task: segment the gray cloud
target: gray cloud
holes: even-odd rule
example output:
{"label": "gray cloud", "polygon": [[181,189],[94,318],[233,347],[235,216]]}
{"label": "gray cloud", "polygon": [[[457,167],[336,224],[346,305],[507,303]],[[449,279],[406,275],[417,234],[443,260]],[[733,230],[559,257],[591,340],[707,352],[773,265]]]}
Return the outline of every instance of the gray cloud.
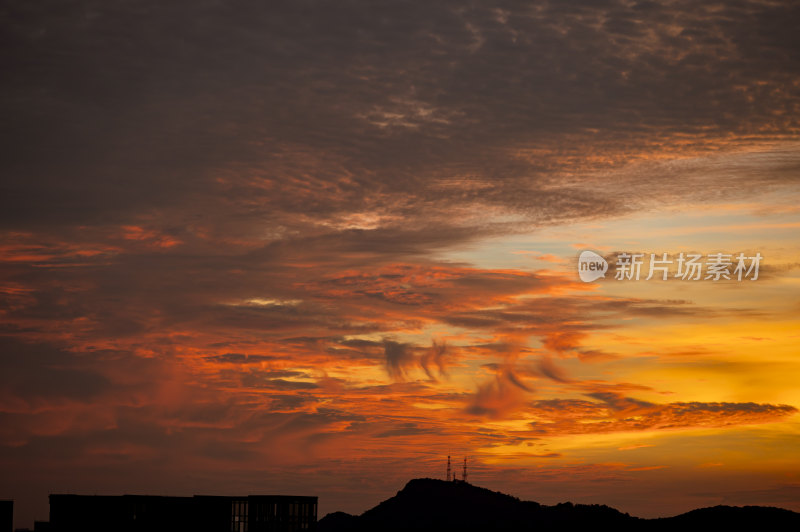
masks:
{"label": "gray cloud", "polygon": [[435,366],[439,376],[447,376],[445,357],[446,359],[447,346],[445,342],[437,342],[434,340],[429,350],[421,355],[420,354],[419,363],[429,379],[435,380],[436,378],[433,372],[433,366]]}
{"label": "gray cloud", "polygon": [[389,376],[396,380],[404,380],[407,369],[415,363],[415,359],[413,354],[408,345],[387,339],[383,343],[386,368]]}
{"label": "gray cloud", "polygon": [[11,396],[24,399],[35,404],[42,401],[55,402],[74,400],[88,402],[113,389],[113,384],[93,364],[95,360],[88,360],[59,347],[50,344],[25,342],[12,337],[0,336],[0,389],[8,402]]}
{"label": "gray cloud", "polygon": [[[292,2],[225,4],[206,2],[164,5],[152,2],[133,5],[86,2],[61,5],[58,17],[49,3],[8,2],[3,20],[3,112],[9,122],[2,139],[9,148],[4,170],[2,222],[6,227],[55,227],[117,223],[170,210],[173,230],[212,219],[216,227],[244,230],[243,222],[255,219],[297,230],[308,223],[361,209],[418,216],[417,226],[448,220],[451,209],[475,204],[494,205],[526,215],[534,222],[612,214],[632,209],[652,187],[606,189],[608,182],[589,172],[583,187],[553,186],[554,175],[588,171],[581,154],[591,152],[613,169],[640,150],[668,146],[673,135],[695,135],[699,144],[731,135],[768,140],[792,138],[797,127],[797,101],[792,88],[798,74],[797,7],[787,3],[740,2],[703,4],[680,1],[653,4],[615,1],[602,4],[575,2],[500,2],[468,6],[458,3],[377,5],[363,2],[317,5],[311,11]],[[646,180],[677,195],[709,193],[718,183],[699,164],[693,171],[656,166],[657,173],[677,173],[679,180]],[[393,242],[400,227],[337,235],[351,248],[422,244],[426,230]],[[761,184],[797,179],[797,152],[779,152],[775,163],[793,171],[759,174]],[[450,239],[468,239],[471,233],[447,223],[437,226]],[[715,173],[748,169],[722,158],[712,159]],[[730,195],[753,177],[728,182]],[[209,209],[221,199],[231,202],[231,210]],[[305,213],[306,222],[287,214]]]}
{"label": "gray cloud", "polygon": [[317,389],[319,386],[314,382],[289,380],[278,377],[287,376],[296,376],[297,372],[280,372],[250,370],[249,372],[241,375],[241,384],[246,387],[253,388],[284,391],[299,390],[308,390]]}
{"label": "gray cloud", "polygon": [[275,357],[267,355],[249,355],[238,353],[227,353],[220,355],[211,355],[206,357],[207,360],[224,363],[239,364],[254,364],[275,359]]}

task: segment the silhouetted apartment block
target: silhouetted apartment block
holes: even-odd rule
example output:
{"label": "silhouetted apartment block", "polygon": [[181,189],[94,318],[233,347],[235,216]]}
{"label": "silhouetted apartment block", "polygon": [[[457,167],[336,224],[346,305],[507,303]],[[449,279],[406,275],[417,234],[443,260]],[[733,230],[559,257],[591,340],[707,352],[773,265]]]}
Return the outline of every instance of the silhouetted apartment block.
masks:
{"label": "silhouetted apartment block", "polygon": [[215,496],[171,497],[129,495],[114,496],[50,495],[50,529],[55,532],[105,532],[111,530],[121,532],[154,532],[184,530],[196,532],[295,532],[316,530],[317,516],[317,497],[283,496],[255,496],[237,497]]}
{"label": "silhouetted apartment block", "polygon": [[0,532],[13,532],[13,500],[0,500]]}

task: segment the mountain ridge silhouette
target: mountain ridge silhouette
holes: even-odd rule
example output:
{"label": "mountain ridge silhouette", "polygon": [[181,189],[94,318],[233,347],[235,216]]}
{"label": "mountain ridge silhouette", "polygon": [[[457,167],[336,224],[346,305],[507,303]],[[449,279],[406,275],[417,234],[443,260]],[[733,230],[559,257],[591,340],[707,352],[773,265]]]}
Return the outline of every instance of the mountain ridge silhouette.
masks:
{"label": "mountain ridge silhouette", "polygon": [[619,530],[673,530],[677,527],[710,526],[730,526],[736,529],[746,526],[782,526],[800,528],[800,513],[780,508],[755,506],[736,507],[724,506],[697,509],[673,517],[652,519],[638,518],[605,505],[562,503],[551,506],[529,501],[460,481],[446,481],[427,478],[411,479],[396,495],[359,515],[335,512],[326,515],[318,522],[318,532],[388,532],[413,530],[418,531],[520,531],[543,527],[562,527],[570,529],[580,526],[612,526]]}

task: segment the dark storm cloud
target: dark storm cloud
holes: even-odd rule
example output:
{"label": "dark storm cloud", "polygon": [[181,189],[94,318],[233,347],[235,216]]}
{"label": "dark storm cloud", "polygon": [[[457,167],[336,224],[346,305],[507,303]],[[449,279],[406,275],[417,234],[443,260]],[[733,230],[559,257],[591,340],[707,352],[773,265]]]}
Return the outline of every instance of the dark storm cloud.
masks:
{"label": "dark storm cloud", "polygon": [[[3,141],[7,148],[3,174],[2,221],[6,227],[107,224],[151,213],[177,228],[210,220],[241,232],[243,222],[257,219],[276,226],[302,226],[298,212],[310,221],[364,209],[419,216],[417,221],[447,219],[446,212],[458,205],[491,204],[523,213],[533,221],[609,215],[636,205],[604,190],[595,179],[588,179],[589,190],[567,186],[554,187],[548,176],[562,169],[581,170],[579,159],[587,152],[613,162],[620,149],[634,152],[648,146],[669,145],[672,135],[785,137],[797,129],[797,102],[792,87],[798,75],[798,7],[790,3],[666,3],[498,2],[465,6],[460,3],[224,3],[88,2],[7,2],[3,9]],[[350,249],[419,244],[421,233],[393,242],[391,235],[369,232],[340,236]],[[705,177],[683,176],[699,194],[712,186]],[[759,181],[796,180],[796,171],[760,176]],[[654,181],[655,189],[685,195],[668,182]],[[228,201],[228,209],[209,209],[221,199]],[[785,163],[797,170],[797,157],[792,154]],[[469,231],[448,238],[469,239]]]}
{"label": "dark storm cloud", "polygon": [[66,400],[90,401],[111,390],[113,385],[98,369],[92,366],[92,361],[53,345],[42,343],[27,343],[11,337],[0,336],[0,389],[8,403],[14,398],[23,398],[27,402],[35,404],[44,401],[56,402]]}
{"label": "dark storm cloud", "polygon": [[219,355],[211,355],[206,357],[206,359],[214,362],[218,362],[236,364],[256,364],[265,361],[274,360],[275,357],[264,355],[249,355],[238,353],[227,353]]}
{"label": "dark storm cloud", "polygon": [[404,380],[407,369],[415,363],[415,359],[413,353],[407,344],[402,343],[390,340],[383,341],[386,369],[389,375],[396,380]]}

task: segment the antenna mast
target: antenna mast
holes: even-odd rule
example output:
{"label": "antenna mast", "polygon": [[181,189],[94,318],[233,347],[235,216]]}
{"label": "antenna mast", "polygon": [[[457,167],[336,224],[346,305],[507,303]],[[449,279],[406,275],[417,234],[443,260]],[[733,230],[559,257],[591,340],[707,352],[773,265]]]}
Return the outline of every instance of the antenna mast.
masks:
{"label": "antenna mast", "polygon": [[465,484],[467,481],[467,459],[468,458],[464,457],[463,470],[463,472],[462,479]]}
{"label": "antenna mast", "polygon": [[447,480],[448,482],[451,481],[451,468],[450,455],[448,455],[447,460]]}

